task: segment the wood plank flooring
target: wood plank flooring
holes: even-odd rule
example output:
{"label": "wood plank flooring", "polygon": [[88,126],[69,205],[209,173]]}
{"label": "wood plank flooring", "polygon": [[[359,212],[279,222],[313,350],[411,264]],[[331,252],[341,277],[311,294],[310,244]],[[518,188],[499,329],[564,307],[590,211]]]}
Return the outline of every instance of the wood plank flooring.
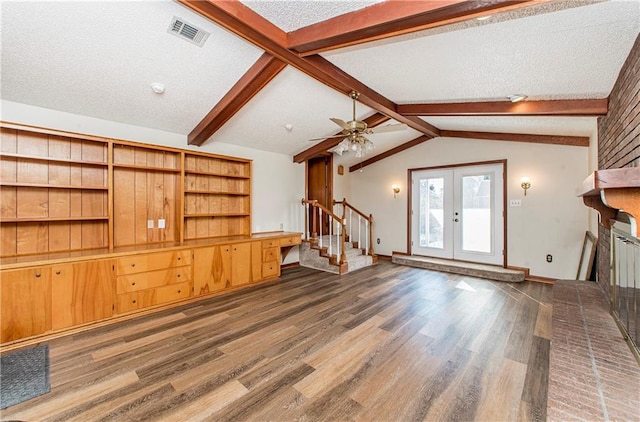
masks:
{"label": "wood plank flooring", "polygon": [[2,420],[93,421],[183,421],[187,420],[286,421],[371,421],[478,420],[523,421],[546,420],[548,368],[551,325],[551,285],[524,282],[509,284],[400,266],[384,261],[377,265],[341,277],[304,268],[286,269],[279,281],[130,321],[51,341],[51,393],[0,411]]}

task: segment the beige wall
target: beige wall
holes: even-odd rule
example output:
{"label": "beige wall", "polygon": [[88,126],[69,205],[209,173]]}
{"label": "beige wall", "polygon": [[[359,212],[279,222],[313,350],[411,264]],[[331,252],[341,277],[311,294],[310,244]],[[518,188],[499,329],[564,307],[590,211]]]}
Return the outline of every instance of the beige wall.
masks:
{"label": "beige wall", "polygon": [[[407,236],[407,169],[414,168],[503,159],[507,159],[507,199],[522,199],[522,207],[507,207],[508,223],[508,265],[530,268],[533,275],[563,279],[575,279],[584,234],[589,226],[589,212],[577,195],[583,179],[589,174],[590,148],[512,142],[441,138],[437,138],[385,159],[347,176],[349,187],[340,189],[350,193],[348,197],[355,206],[374,216],[374,241],[380,237],[381,244],[375,244],[377,253],[389,255],[394,251],[406,252]],[[525,174],[531,178],[532,186],[525,198],[518,179]],[[397,199],[393,198],[391,184],[399,184],[402,190]],[[546,263],[546,254],[553,255],[553,263]]]}

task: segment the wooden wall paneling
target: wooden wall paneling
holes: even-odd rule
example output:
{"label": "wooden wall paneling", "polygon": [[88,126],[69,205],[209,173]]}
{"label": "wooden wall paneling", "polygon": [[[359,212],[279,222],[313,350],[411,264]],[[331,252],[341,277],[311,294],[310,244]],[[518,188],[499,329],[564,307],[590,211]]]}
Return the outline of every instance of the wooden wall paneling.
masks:
{"label": "wooden wall paneling", "polygon": [[[3,220],[17,218],[17,187],[9,186],[0,186],[0,219]],[[12,256],[17,254],[17,223],[2,223],[0,226],[0,234],[1,238],[0,249],[0,255],[5,256]],[[0,152],[5,153],[17,153],[17,131],[13,129],[0,128]],[[17,182],[17,159],[9,157],[2,157],[0,164],[0,181],[5,182]]]}
{"label": "wooden wall paneling", "polygon": [[15,256],[17,253],[17,223],[2,223],[0,226],[0,256]]}
{"label": "wooden wall paneling", "polygon": [[[147,190],[148,186],[147,181],[148,172],[140,170],[135,170],[134,173],[133,185],[134,191],[134,200],[130,211],[134,217],[134,222],[135,236],[134,243],[139,244],[146,243],[149,239],[153,229],[149,229],[147,225],[148,216],[147,195]],[[136,154],[137,158],[141,154]]]}
{"label": "wooden wall paneling", "polygon": [[22,255],[44,253],[48,252],[49,236],[48,227],[48,223],[44,222],[30,222],[26,223],[20,223],[17,227],[16,241],[17,255]]}
{"label": "wooden wall paneling", "polygon": [[[164,174],[160,172],[151,172],[147,174],[148,181],[147,190],[148,195],[146,205],[147,203],[147,219],[153,220],[154,228],[149,230],[148,242],[159,242],[165,240],[166,227],[164,230],[159,228],[158,220],[162,218],[165,219],[165,223],[170,219],[168,215],[164,215],[164,200],[169,193],[165,191],[164,180]],[[157,161],[152,165],[156,166]]]}
{"label": "wooden wall paneling", "polygon": [[[130,245],[135,244],[135,210],[134,206],[135,196],[135,187],[133,183],[135,179],[135,172],[133,169],[115,168],[113,172],[114,186],[113,190],[114,226],[114,246]],[[114,149],[114,154],[116,153],[116,149]]]}
{"label": "wooden wall paneling", "polygon": [[[71,216],[71,190],[67,189],[48,189],[49,218],[63,218]],[[50,223],[48,227],[49,235],[49,251],[61,251],[71,249],[71,223],[58,222],[54,223]],[[64,186],[72,184],[71,171],[72,163],[50,162],[48,167],[49,173],[49,178],[48,183],[53,186],[62,185]],[[49,157],[64,159],[71,159],[71,143],[69,139],[62,137],[53,135],[49,135],[48,144]]]}

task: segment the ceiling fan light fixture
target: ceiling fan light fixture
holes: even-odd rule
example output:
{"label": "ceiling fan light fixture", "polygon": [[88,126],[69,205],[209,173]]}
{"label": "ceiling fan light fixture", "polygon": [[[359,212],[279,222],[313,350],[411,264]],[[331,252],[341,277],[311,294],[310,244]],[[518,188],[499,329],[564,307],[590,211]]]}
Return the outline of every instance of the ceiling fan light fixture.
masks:
{"label": "ceiling fan light fixture", "polygon": [[510,101],[513,103],[520,102],[525,100],[529,97],[527,95],[519,94],[508,95],[509,102]]}

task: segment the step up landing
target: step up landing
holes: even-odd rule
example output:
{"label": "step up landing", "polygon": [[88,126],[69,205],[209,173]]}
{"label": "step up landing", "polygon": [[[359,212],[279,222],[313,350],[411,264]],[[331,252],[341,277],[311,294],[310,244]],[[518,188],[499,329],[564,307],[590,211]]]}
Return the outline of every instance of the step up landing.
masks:
{"label": "step up landing", "polygon": [[402,255],[395,254],[391,257],[393,263],[432,270],[470,276],[498,281],[509,282],[523,282],[526,274],[522,271],[504,268],[496,266],[472,263],[418,256]]}

